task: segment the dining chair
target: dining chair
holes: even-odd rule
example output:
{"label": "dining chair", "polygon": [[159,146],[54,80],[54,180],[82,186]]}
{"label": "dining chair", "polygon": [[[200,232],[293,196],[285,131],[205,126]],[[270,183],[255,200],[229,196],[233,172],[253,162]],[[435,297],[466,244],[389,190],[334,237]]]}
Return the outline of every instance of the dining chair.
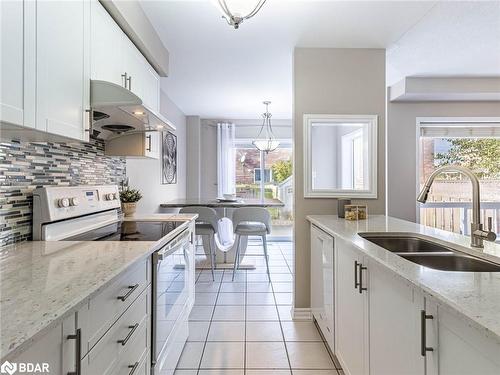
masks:
{"label": "dining chair", "polygon": [[215,234],[217,233],[218,223],[218,219],[216,211],[212,208],[200,206],[193,206],[191,207],[187,207],[181,208],[180,213],[183,214],[183,213],[198,214],[198,217],[195,221],[195,231],[196,235],[205,236],[208,238],[208,244],[209,252],[208,257],[210,258],[212,277],[215,282],[214,270],[216,266],[215,258],[216,254],[215,249]]}
{"label": "dining chair", "polygon": [[252,207],[243,207],[235,210],[232,217],[237,246],[236,250],[232,281],[234,281],[235,274],[240,262],[240,244],[242,236],[260,236],[262,240],[267,270],[268,278],[270,282],[270,276],[268,260],[267,241],[267,234],[270,234],[271,230],[271,217],[269,211],[264,208]]}

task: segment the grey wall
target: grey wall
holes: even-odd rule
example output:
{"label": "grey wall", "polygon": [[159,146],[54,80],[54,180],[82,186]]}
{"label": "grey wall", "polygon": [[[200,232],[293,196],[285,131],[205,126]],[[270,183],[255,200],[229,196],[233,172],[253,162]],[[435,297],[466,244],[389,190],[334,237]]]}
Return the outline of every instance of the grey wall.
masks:
{"label": "grey wall", "polygon": [[307,113],[312,114],[378,114],[378,199],[364,201],[369,207],[369,213],[384,213],[385,209],[385,95],[385,49],[318,49],[296,48],[294,54],[294,134],[295,216],[295,308],[306,308],[310,306],[310,231],[306,216],[310,214],[336,214],[336,199],[303,199],[303,183],[303,115]]}
{"label": "grey wall", "polygon": [[177,127],[175,133],[177,137],[178,146],[177,153],[177,183],[173,184],[163,185],[161,175],[162,171],[161,160],[161,154],[159,159],[147,159],[145,158],[127,159],[127,177],[129,177],[131,187],[140,189],[143,194],[143,198],[138,204],[137,213],[152,213],[159,212],[159,204],[175,199],[186,197],[186,168],[187,164],[186,141],[186,117],[180,110],[168,97],[165,93],[161,92],[160,112]]}
{"label": "grey wall", "polygon": [[387,151],[388,215],[411,221],[416,222],[417,168],[417,136],[416,121],[417,117],[500,117],[500,104],[496,102],[388,102],[387,107],[388,130],[387,139],[388,144]]}
{"label": "grey wall", "polygon": [[189,198],[201,198],[201,182],[200,184],[201,166],[201,121],[199,116],[187,116],[186,121],[187,149],[187,179],[186,196]]}
{"label": "grey wall", "polygon": [[117,184],[125,178],[125,162],[124,158],[109,157],[104,155],[104,144],[102,140],[91,139],[89,143],[76,143],[72,144],[47,142],[34,142],[4,141],[0,144],[0,246],[10,243],[31,239],[32,227],[32,191],[37,187],[52,185],[88,185]]}

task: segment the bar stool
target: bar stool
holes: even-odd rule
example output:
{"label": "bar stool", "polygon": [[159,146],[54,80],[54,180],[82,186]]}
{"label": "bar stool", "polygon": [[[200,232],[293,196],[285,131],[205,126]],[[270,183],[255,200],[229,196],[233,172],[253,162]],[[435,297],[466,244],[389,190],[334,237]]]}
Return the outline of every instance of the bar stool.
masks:
{"label": "bar stool", "polygon": [[204,236],[208,237],[209,256],[211,264],[211,269],[213,280],[215,281],[214,269],[215,267],[215,256],[216,256],[214,247],[215,233],[217,233],[218,221],[217,212],[213,209],[208,207],[198,206],[191,207],[185,207],[180,210],[180,214],[187,213],[194,214],[198,214],[198,217],[195,222],[195,231],[196,235]]}
{"label": "bar stool", "polygon": [[251,207],[245,207],[234,210],[232,217],[237,244],[233,274],[232,280],[234,281],[235,272],[239,266],[240,260],[240,242],[241,236],[260,236],[262,240],[267,270],[268,278],[270,282],[270,276],[268,260],[267,243],[267,234],[270,234],[271,230],[271,217],[269,211],[263,208]]}

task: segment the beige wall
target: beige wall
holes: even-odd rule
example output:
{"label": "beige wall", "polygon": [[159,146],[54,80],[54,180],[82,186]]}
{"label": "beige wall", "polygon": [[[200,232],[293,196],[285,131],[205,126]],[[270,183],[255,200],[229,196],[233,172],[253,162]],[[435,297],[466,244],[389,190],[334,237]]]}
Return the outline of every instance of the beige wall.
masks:
{"label": "beige wall", "polygon": [[310,214],[336,214],[336,199],[303,199],[303,115],[307,113],[312,114],[378,114],[378,199],[364,201],[369,207],[369,213],[384,213],[385,209],[385,95],[385,49],[316,49],[296,48],[294,54],[294,152],[295,204],[296,210],[295,235],[295,308],[306,308],[310,306],[310,231],[306,216]]}
{"label": "beige wall", "polygon": [[388,122],[387,149],[388,215],[411,221],[416,221],[416,204],[417,186],[416,182],[417,168],[417,134],[416,121],[417,117],[500,117],[500,103],[496,102],[388,102],[387,109]]}

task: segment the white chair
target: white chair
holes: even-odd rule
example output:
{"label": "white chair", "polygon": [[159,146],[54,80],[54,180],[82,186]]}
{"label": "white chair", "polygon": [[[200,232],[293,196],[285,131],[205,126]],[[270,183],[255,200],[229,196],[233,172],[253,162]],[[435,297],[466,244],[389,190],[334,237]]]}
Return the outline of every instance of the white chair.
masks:
{"label": "white chair", "polygon": [[269,211],[263,208],[251,207],[244,207],[235,210],[232,217],[237,244],[233,274],[233,282],[235,274],[240,262],[240,242],[241,236],[260,236],[262,240],[267,270],[268,278],[270,282],[267,245],[267,234],[270,234],[271,230],[271,217]]}
{"label": "white chair", "polygon": [[212,208],[200,206],[194,206],[192,207],[185,207],[180,210],[180,213],[185,213],[198,214],[198,217],[195,222],[195,229],[196,235],[204,236],[208,237],[209,256],[211,264],[211,268],[213,280],[215,281],[214,268],[215,270],[215,243],[214,245],[215,237],[215,233],[217,233],[218,223],[218,219],[216,211]]}

